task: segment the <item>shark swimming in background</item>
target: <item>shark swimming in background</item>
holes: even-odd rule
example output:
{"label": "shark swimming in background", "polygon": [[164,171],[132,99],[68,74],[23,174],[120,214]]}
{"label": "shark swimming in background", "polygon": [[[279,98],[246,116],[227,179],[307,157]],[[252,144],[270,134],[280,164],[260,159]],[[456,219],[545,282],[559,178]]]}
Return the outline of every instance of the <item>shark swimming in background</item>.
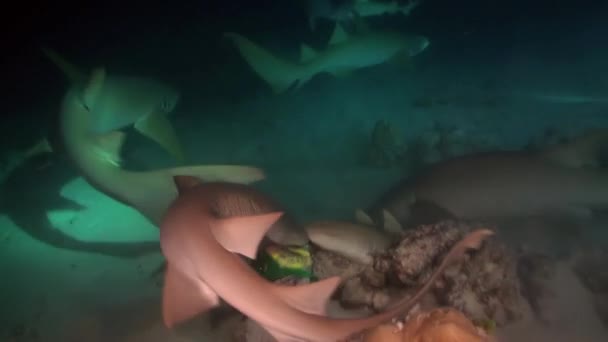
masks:
{"label": "shark swimming in background", "polygon": [[358,69],[377,65],[396,60],[408,59],[419,54],[429,46],[429,41],[426,37],[417,35],[408,35],[397,32],[378,32],[370,31],[352,36],[346,33],[340,25],[336,25],[335,29],[328,45],[325,50],[317,52],[306,45],[301,45],[301,58],[299,62],[292,62],[280,59],[248,39],[236,33],[224,33],[225,37],[232,41],[242,56],[254,71],[277,93],[282,93],[294,85],[299,88],[319,73],[327,72],[337,76],[345,76]]}
{"label": "shark swimming in background", "polygon": [[408,3],[404,4],[397,0],[385,1],[363,0],[355,0],[353,6],[353,10],[359,17],[368,17],[386,14],[393,14],[400,13],[406,16],[410,15],[411,11],[415,9],[419,5],[421,0],[410,0]]}
{"label": "shark swimming in background", "polygon": [[495,219],[542,216],[589,218],[594,210],[608,210],[608,172],[600,168],[598,162],[593,161],[608,143],[608,130],[596,130],[570,142],[551,147],[541,151],[502,151],[481,153],[458,157],[437,163],[413,178],[404,180],[382,195],[367,211],[375,223],[381,226],[383,219],[380,211],[387,210],[404,227],[411,226],[411,222],[420,211],[413,210],[423,202],[423,207],[437,207],[436,216],[448,216],[466,219]]}
{"label": "shark swimming in background", "polygon": [[187,166],[150,171],[131,171],[121,168],[120,152],[125,136],[124,132],[114,131],[102,135],[94,134],[90,129],[92,116],[90,108],[95,108],[97,101],[104,100],[102,96],[106,77],[105,69],[96,69],[83,87],[69,89],[62,102],[60,117],[60,129],[67,153],[82,175],[94,188],[120,202],[136,209],[154,224],[158,225],[168,206],[178,196],[172,177],[176,175],[190,175],[206,181],[214,181],[219,180],[247,184],[264,178],[263,171],[255,167],[224,165]]}
{"label": "shark swimming in background", "polygon": [[307,10],[310,30],[316,30],[316,24],[320,19],[324,19],[335,22],[343,26],[357,17],[369,17],[387,14],[393,14],[400,13],[407,16],[420,4],[420,0],[412,0],[405,4],[403,4],[396,0],[388,1],[358,0],[307,0]]}
{"label": "shark swimming in background", "polygon": [[[168,114],[172,112],[181,97],[175,88],[155,80],[141,77],[114,75],[110,75],[104,82],[103,88],[99,90],[99,94],[94,106],[89,108],[91,117],[87,129],[94,133],[102,134],[133,125],[137,131],[156,142],[181,162],[185,159],[183,151],[176,134],[168,118]],[[88,81],[89,73],[80,70],[57,53],[51,49],[43,48],[44,54],[66,74],[76,92],[81,92]]]}
{"label": "shark swimming in background", "polygon": [[309,24],[309,28],[314,31],[319,20],[324,19],[337,22],[342,23],[352,19],[355,0],[304,0],[307,5],[307,12]]}
{"label": "shark swimming in background", "polygon": [[[297,341],[332,342],[343,340],[408,312],[424,293],[429,290],[446,267],[459,259],[469,249],[478,249],[486,238],[493,234],[490,230],[481,229],[471,233],[452,247],[424,286],[413,297],[400,299],[387,311],[365,318],[331,318],[327,316],[327,306],[329,299],[341,281],[340,277],[332,277],[305,285],[287,286],[270,282],[262,277],[240,257],[255,258],[259,243],[268,230],[281,216],[282,212],[273,212],[259,215],[234,217],[222,219],[213,214],[214,195],[210,197],[205,187],[198,179],[186,176],[175,176],[175,182],[180,194],[167,211],[161,225],[161,248],[168,262],[163,291],[162,308],[164,324],[170,328],[218,305],[221,299],[258,323],[280,342]],[[232,190],[224,189],[228,195]]]}

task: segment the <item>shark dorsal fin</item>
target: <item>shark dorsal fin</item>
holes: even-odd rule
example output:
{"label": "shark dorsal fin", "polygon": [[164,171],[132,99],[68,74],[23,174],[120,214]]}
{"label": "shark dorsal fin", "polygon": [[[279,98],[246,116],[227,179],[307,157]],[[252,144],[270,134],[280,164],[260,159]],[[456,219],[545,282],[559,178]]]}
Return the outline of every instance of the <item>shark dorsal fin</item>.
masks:
{"label": "shark dorsal fin", "polygon": [[87,78],[87,73],[77,67],[73,64],[69,62],[60,55],[55,51],[51,49],[45,47],[41,47],[41,49],[46,56],[65,74],[72,83],[79,84],[86,82]]}
{"label": "shark dorsal fin", "polygon": [[168,265],[165,275],[162,300],[162,308],[163,320],[166,326],[170,328],[199,314],[219,305],[219,297],[207,284],[201,281],[195,282],[171,265]]}
{"label": "shark dorsal fin", "polygon": [[398,221],[388,210],[384,209],[382,210],[383,218],[383,229],[387,232],[391,233],[392,234],[398,234],[402,232],[403,230],[401,225]]}
{"label": "shark dorsal fin", "polygon": [[344,29],[339,23],[337,23],[334,29],[333,33],[329,42],[328,45],[333,45],[343,43],[349,40],[349,36]]}
{"label": "shark dorsal fin", "polygon": [[172,177],[174,178],[173,179],[177,189],[180,194],[188,190],[201,184],[202,183],[200,179],[196,177],[187,175],[176,175]]}
{"label": "shark dorsal fin", "polygon": [[309,46],[305,44],[301,44],[301,49],[300,62],[305,63],[310,61],[317,57],[317,53],[314,49]]}
{"label": "shark dorsal fin", "polygon": [[82,100],[84,104],[87,108],[92,108],[96,102],[99,97],[106,79],[106,73],[105,68],[100,67],[94,69],[91,73],[90,77],[83,91],[82,96]]}
{"label": "shark dorsal fin", "polygon": [[211,224],[211,230],[216,240],[226,249],[234,253],[238,253],[251,259],[256,259],[258,246],[267,232],[282,215],[282,212],[273,212],[267,214],[226,218],[218,220]]}
{"label": "shark dorsal fin", "polygon": [[326,310],[329,299],[341,282],[341,277],[335,276],[312,283],[294,286],[277,285],[273,289],[281,298],[285,302],[289,305],[301,311],[311,314],[326,316],[327,315]]}
{"label": "shark dorsal fin", "polygon": [[359,208],[355,210],[355,221],[361,224],[365,225],[374,226],[375,224],[373,220],[371,218],[366,212]]}

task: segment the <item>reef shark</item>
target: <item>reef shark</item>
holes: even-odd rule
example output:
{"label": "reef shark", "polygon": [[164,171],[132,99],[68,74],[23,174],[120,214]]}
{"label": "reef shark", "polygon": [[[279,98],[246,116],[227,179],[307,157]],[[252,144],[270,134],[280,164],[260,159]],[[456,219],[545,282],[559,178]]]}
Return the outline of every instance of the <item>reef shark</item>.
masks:
{"label": "reef shark", "polygon": [[[356,216],[358,223],[354,223],[346,221],[321,221],[313,222],[305,226],[306,233],[311,242],[322,249],[331,251],[347,258],[363,264],[370,264],[373,260],[373,254],[382,252],[388,248],[394,239],[392,238],[395,232],[385,227],[381,230],[377,229],[367,217],[360,217],[357,215],[366,215],[358,212]],[[386,218],[385,223],[391,220]],[[400,224],[397,229],[401,230]],[[390,215],[387,211],[385,215]]]}
{"label": "reef shark", "polygon": [[421,0],[410,0],[408,3],[404,4],[397,0],[387,1],[359,0],[354,0],[353,9],[357,16],[366,17],[388,14],[393,14],[400,13],[407,16],[419,5]]}
{"label": "reef shark", "polygon": [[306,0],[308,5],[307,9],[309,21],[309,26],[311,30],[315,30],[316,26],[316,22],[320,19],[325,19],[336,22],[341,25],[358,17],[368,17],[386,14],[393,14],[400,13],[407,16],[419,5],[420,0],[414,0],[410,1],[406,4],[402,4],[396,0],[388,2],[384,1],[362,0]]}
{"label": "reef shark", "polygon": [[[172,112],[179,100],[180,94],[175,88],[153,79],[132,76],[110,75],[104,82],[103,88],[99,90],[98,98],[90,109],[90,117],[88,129],[95,133],[106,133],[132,125],[140,133],[156,142],[181,162],[184,160],[184,154],[175,132],[168,118],[168,114]],[[66,74],[76,92],[82,92],[89,79],[89,73],[82,71],[51,49],[42,48],[44,54]]]}
{"label": "reef shark", "polygon": [[423,202],[426,207],[438,207],[437,213],[467,219],[495,219],[542,216],[589,218],[594,210],[608,209],[608,173],[600,169],[597,162],[592,160],[608,141],[608,130],[598,130],[567,143],[554,146],[542,151],[502,151],[481,153],[458,157],[437,163],[411,179],[405,179],[381,196],[367,211],[373,217],[376,224],[382,225],[383,219],[381,213],[384,209],[389,212],[403,225],[410,226],[416,215],[412,209]]}
{"label": "reef shark", "polygon": [[115,131],[99,136],[89,130],[92,118],[91,109],[101,100],[106,74],[104,69],[99,68],[94,70],[89,81],[81,88],[70,88],[64,98],[61,106],[60,121],[61,134],[68,154],[83,176],[94,188],[120,202],[134,208],[156,225],[158,225],[168,206],[178,196],[172,177],[176,175],[190,175],[206,181],[220,180],[239,183],[251,183],[264,178],[263,170],[253,167],[230,165],[212,165],[188,166],[141,172],[121,169],[120,152],[126,133]]}
{"label": "reef shark", "polygon": [[484,229],[475,231],[456,244],[448,253],[426,284],[411,298],[404,298],[396,302],[393,307],[382,313],[365,318],[345,319],[329,318],[326,313],[326,305],[330,297],[340,283],[340,277],[333,277],[305,285],[287,286],[269,282],[253,270],[238,254],[250,258],[255,258],[260,241],[267,231],[281,216],[282,212],[218,219],[210,205],[213,201],[205,190],[205,186],[197,178],[177,176],[175,180],[179,195],[167,211],[161,226],[161,248],[168,262],[163,292],[162,307],[164,323],[170,328],[220,304],[220,298],[258,323],[280,342],[297,341],[333,342],[344,339],[407,312],[412,306],[434,283],[445,268],[471,248],[477,249],[492,232]]}
{"label": "reef shark", "polygon": [[318,52],[305,44],[301,44],[301,57],[300,62],[292,62],[280,59],[248,39],[236,33],[224,33],[225,37],[232,41],[242,56],[256,73],[271,86],[275,93],[282,93],[294,85],[299,88],[319,73],[327,72],[337,76],[349,75],[354,70],[386,63],[392,60],[408,59],[420,53],[428,47],[429,41],[426,37],[418,35],[408,35],[397,32],[379,32],[369,31],[352,36],[345,32],[341,25],[337,25],[326,49]]}
{"label": "reef shark", "polygon": [[312,30],[316,30],[316,23],[321,19],[326,19],[332,21],[343,22],[353,18],[353,7],[356,0],[305,0],[307,7],[307,12],[309,24],[309,28]]}

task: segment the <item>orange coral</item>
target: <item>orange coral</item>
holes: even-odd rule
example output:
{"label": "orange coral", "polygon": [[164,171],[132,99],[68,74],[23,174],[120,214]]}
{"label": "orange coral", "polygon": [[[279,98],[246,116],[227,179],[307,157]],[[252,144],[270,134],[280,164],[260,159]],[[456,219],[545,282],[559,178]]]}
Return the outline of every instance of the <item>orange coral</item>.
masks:
{"label": "orange coral", "polygon": [[450,308],[439,308],[428,312],[421,313],[410,319],[400,329],[394,324],[385,324],[369,331],[364,337],[363,342],[474,342],[478,342],[495,341],[483,331],[475,326],[471,321],[458,311]]}

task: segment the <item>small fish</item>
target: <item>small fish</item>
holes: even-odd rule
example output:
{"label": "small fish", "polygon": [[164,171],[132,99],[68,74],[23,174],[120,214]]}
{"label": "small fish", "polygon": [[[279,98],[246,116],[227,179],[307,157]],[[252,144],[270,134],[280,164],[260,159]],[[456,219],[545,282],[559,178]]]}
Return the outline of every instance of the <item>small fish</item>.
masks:
{"label": "small fish", "polygon": [[164,323],[169,328],[220,305],[220,298],[242,313],[258,323],[280,342],[299,341],[332,342],[346,339],[365,330],[376,326],[409,311],[422,295],[428,291],[447,266],[459,259],[469,249],[477,249],[492,232],[484,229],[472,232],[451,249],[425,285],[411,298],[399,299],[390,310],[366,318],[334,319],[327,316],[327,305],[330,297],[340,283],[340,277],[333,277],[304,285],[286,286],[270,282],[262,277],[243,260],[237,253],[248,258],[255,258],[258,246],[266,232],[281,216],[282,212],[218,219],[212,209],[214,200],[205,190],[205,185],[191,177],[175,176],[175,182],[180,194],[168,210],[161,224],[161,247],[168,264],[163,291],[162,307]]}
{"label": "small fish", "polygon": [[[143,135],[156,142],[181,162],[185,159],[183,151],[176,134],[168,118],[168,114],[172,112],[179,101],[180,95],[176,89],[153,79],[139,77],[115,75],[110,75],[104,81],[103,87],[99,90],[95,103],[89,108],[91,117],[88,128],[93,133],[101,134],[111,132],[131,125]],[[88,74],[80,70],[66,60],[53,50],[42,48],[45,55],[65,73],[72,83],[72,87],[76,93],[82,95],[84,86],[88,83]]]}
{"label": "small fish", "polygon": [[317,74],[326,72],[338,76],[347,76],[355,70],[405,58],[406,61],[424,51],[429,45],[429,41],[426,37],[418,35],[408,35],[397,32],[374,32],[370,31],[352,36],[346,33],[340,25],[336,25],[331,39],[325,50],[317,52],[307,45],[301,45],[301,59],[299,63],[282,60],[246,38],[236,33],[227,33],[223,35],[234,43],[241,55],[255,72],[277,93],[284,92],[293,86],[299,88]]}

